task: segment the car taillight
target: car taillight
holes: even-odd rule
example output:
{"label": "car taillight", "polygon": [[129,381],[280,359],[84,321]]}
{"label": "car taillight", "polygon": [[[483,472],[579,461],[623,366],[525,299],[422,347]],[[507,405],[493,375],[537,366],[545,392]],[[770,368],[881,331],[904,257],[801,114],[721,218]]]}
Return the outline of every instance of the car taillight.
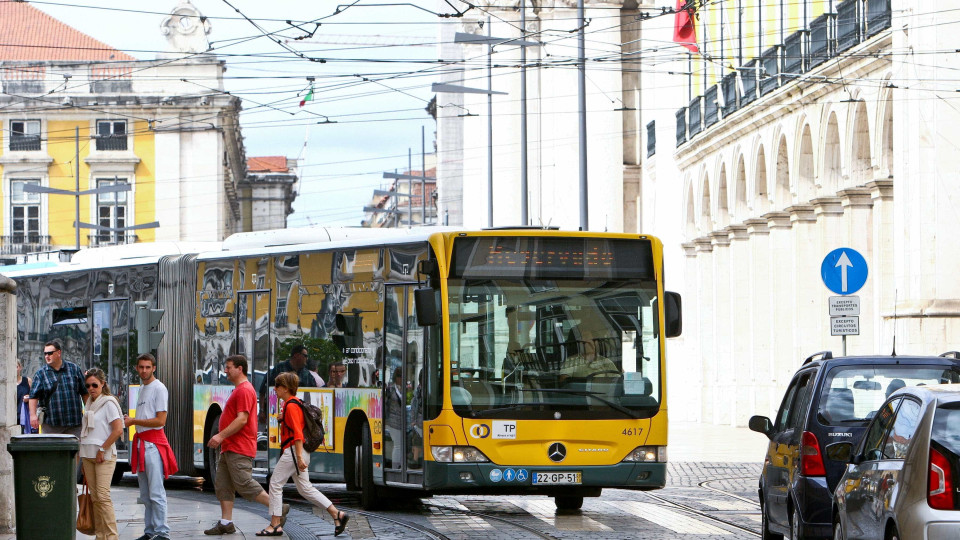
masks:
{"label": "car taillight", "polygon": [[952,478],[952,471],[949,461],[939,452],[935,449],[931,447],[930,454],[929,477],[928,486],[929,490],[927,499],[930,507],[935,509],[950,510],[954,509]]}
{"label": "car taillight", "polygon": [[802,434],[801,445],[801,473],[805,476],[825,476],[825,469],[823,459],[820,450],[818,440],[814,434],[805,430]]}

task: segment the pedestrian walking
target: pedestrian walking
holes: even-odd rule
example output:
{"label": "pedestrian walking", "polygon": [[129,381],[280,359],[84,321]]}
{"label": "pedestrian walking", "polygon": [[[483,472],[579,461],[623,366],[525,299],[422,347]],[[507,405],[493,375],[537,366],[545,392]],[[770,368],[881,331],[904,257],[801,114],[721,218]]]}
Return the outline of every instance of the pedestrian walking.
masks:
{"label": "pedestrian walking", "polygon": [[[269,495],[252,476],[253,463],[257,449],[257,396],[253,386],[247,377],[248,363],[244,355],[233,355],[226,358],[224,370],[229,380],[235,387],[227,401],[219,421],[219,432],[211,437],[206,446],[221,449],[215,480],[215,492],[221,506],[221,519],[203,533],[207,535],[234,534],[236,530],[232,517],[236,492],[248,500],[269,506]],[[283,520],[289,510],[289,505],[284,504],[282,510]]]}
{"label": "pedestrian walking", "polygon": [[61,343],[56,339],[44,344],[44,355],[45,365],[37,371],[33,379],[29,396],[29,405],[30,425],[33,430],[42,429],[43,434],[70,434],[79,438],[82,418],[81,399],[87,396],[82,369],[73,362],[63,360]]}
{"label": "pedestrian walking", "polygon": [[22,362],[17,358],[17,396],[16,400],[17,414],[17,422],[21,427],[22,434],[30,434],[34,432],[30,423],[29,402],[29,395],[32,382],[31,378],[22,375]]}
{"label": "pedestrian walking", "polygon": [[303,450],[304,434],[303,436],[304,419],[303,404],[296,396],[299,385],[299,379],[294,373],[280,373],[273,383],[278,398],[284,402],[280,418],[281,455],[274,469],[270,484],[270,504],[271,520],[269,526],[256,533],[257,536],[283,536],[281,506],[283,485],[293,476],[296,488],[300,495],[318,507],[324,508],[332,516],[335,526],[334,536],[338,536],[344,531],[350,515],[337,509],[332,502],[311,484],[307,470],[309,455]]}
{"label": "pedestrian walking", "polygon": [[163,483],[164,479],[177,472],[176,460],[163,429],[166,423],[168,404],[168,391],[164,384],[155,377],[156,359],[152,354],[146,353],[138,356],[136,369],[141,380],[135,417],[124,416],[124,426],[136,426],[130,458],[131,472],[137,474],[140,491],[140,501],[144,506],[144,534],[136,540],[169,540],[170,529],[167,523],[167,506],[166,495]]}
{"label": "pedestrian walking", "polygon": [[85,413],[82,420],[79,452],[86,481],[89,487],[94,510],[94,527],[96,540],[118,540],[118,531],[114,508],[110,494],[110,488],[117,461],[117,456],[115,443],[123,434],[123,417],[121,408],[117,398],[112,395],[106,381],[106,374],[100,368],[92,368],[85,373],[85,384],[88,394]]}

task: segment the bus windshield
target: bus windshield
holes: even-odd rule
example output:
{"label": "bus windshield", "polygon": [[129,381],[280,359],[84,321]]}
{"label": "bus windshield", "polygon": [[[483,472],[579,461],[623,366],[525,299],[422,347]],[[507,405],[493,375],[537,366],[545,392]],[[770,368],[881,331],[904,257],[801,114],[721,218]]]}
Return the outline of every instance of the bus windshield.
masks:
{"label": "bus windshield", "polygon": [[463,417],[480,418],[551,419],[560,418],[645,418],[655,415],[661,402],[662,380],[656,308],[656,283],[652,280],[544,280],[472,278],[448,281],[451,348],[451,396],[454,408]]}

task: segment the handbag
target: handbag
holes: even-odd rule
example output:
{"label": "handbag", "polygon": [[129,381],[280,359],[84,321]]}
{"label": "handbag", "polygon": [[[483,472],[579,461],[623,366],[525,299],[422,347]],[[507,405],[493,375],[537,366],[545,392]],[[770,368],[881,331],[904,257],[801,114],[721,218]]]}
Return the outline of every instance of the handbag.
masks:
{"label": "handbag", "polygon": [[81,492],[78,496],[78,503],[79,507],[76,524],[77,531],[86,535],[95,535],[93,500],[89,490],[85,474],[84,472],[83,479],[83,487]]}

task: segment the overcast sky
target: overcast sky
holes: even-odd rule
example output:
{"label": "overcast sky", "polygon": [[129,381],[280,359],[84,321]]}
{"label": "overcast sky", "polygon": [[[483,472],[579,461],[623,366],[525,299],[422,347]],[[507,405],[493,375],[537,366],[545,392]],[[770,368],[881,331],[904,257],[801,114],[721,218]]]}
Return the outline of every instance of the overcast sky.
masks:
{"label": "overcast sky", "polygon": [[[401,60],[436,60],[439,25],[455,23],[411,6],[363,7],[363,0],[335,15],[336,2],[309,2],[289,0],[251,1],[196,0],[192,3],[211,21],[210,43],[227,62],[225,88],[244,99],[242,121],[247,156],[282,155],[301,158],[300,193],[288,222],[291,227],[314,225],[360,225],[363,205],[369,203],[373,190],[383,185],[382,172],[407,169],[408,148],[413,148],[415,170],[420,168],[421,126],[426,126],[426,148],[432,152],[435,124],[424,109],[430,97],[430,76],[382,78],[386,75],[430,68],[428,63],[397,62]],[[29,2],[36,7],[91,36],[141,59],[153,59],[168,46],[159,29],[162,20],[178,3],[170,1],[140,2],[113,0],[65,0],[61,2]],[[284,23],[323,19],[312,39],[287,42],[289,46],[308,57],[329,59],[326,63],[303,60],[289,61],[295,55],[262,35],[261,30],[238,14],[231,5],[257,23],[264,32],[278,32],[281,39],[302,36],[315,29],[315,24],[300,24],[302,31]],[[298,104],[308,86],[307,76],[315,76],[315,101],[301,109]],[[435,1],[413,2],[429,10],[437,9]],[[429,43],[427,47],[397,46],[414,42]],[[336,123],[318,125],[325,115]]]}

